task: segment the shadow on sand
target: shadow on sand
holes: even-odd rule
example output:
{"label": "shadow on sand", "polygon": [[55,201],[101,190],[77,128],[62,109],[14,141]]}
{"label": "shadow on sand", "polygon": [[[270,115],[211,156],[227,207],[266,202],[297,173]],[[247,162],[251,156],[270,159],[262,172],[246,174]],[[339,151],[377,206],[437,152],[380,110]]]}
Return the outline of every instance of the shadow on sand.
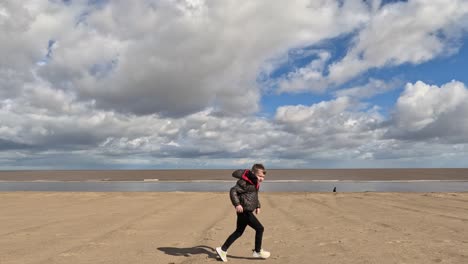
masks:
{"label": "shadow on sand", "polygon": [[216,259],[217,258],[217,254],[214,248],[203,245],[198,246],[185,248],[169,247],[163,247],[157,248],[161,251],[168,255],[177,256],[182,256],[189,257],[195,255],[205,254],[206,255],[210,258]]}
{"label": "shadow on sand", "polygon": [[[208,258],[220,260],[214,248],[207,246],[203,245],[199,245],[199,246],[190,247],[186,248],[168,247],[160,247],[157,249],[168,255],[177,256],[191,257],[191,256],[195,255],[206,254]],[[233,256],[228,254],[228,258],[239,259],[255,259],[257,258],[249,257],[245,257]]]}

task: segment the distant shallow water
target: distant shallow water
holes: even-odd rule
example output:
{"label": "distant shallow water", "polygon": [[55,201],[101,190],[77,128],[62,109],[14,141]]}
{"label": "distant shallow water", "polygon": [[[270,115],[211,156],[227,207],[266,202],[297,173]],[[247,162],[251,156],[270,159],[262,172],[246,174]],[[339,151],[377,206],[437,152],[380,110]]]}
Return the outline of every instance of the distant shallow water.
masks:
{"label": "distant shallow water", "polygon": [[[0,182],[0,191],[19,191],[72,192],[178,192],[227,192],[235,183],[234,181],[202,181],[180,182],[57,182]],[[261,191],[268,192],[330,192],[336,187],[337,192],[468,192],[468,181],[278,181],[274,182],[264,182],[261,187]]]}

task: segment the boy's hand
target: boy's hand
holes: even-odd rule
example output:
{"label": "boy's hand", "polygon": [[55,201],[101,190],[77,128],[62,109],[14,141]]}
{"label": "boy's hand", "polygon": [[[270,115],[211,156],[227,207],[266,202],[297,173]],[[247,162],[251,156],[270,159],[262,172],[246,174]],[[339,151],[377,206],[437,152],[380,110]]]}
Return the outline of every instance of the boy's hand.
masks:
{"label": "boy's hand", "polygon": [[235,208],[237,213],[242,213],[243,211],[243,207],[241,205],[237,205]]}
{"label": "boy's hand", "polygon": [[260,213],[260,208],[256,208],[255,213],[258,214]]}

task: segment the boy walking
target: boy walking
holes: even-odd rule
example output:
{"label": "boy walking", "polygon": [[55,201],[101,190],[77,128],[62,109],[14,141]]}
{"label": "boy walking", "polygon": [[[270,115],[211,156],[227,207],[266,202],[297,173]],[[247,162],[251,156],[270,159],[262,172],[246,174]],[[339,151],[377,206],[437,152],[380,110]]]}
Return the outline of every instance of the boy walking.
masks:
{"label": "boy walking", "polygon": [[216,248],[217,253],[224,263],[227,261],[227,251],[234,241],[238,239],[243,233],[248,224],[251,227],[256,230],[255,239],[255,248],[253,252],[253,257],[267,259],[271,253],[262,249],[262,240],[264,228],[254,214],[260,213],[260,203],[258,197],[259,188],[265,177],[266,171],[262,164],[254,164],[251,170],[237,170],[233,172],[232,176],[239,179],[234,187],[230,188],[230,198],[232,203],[236,210],[237,216],[236,230],[230,235],[222,246]]}

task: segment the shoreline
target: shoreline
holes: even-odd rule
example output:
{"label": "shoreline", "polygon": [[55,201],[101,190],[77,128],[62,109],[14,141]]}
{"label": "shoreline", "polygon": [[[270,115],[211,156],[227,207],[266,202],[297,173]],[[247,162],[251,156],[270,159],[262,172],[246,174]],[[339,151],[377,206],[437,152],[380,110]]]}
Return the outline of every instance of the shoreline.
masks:
{"label": "shoreline", "polygon": [[[177,170],[172,170],[29,170],[7,171],[0,171],[0,181],[95,181],[110,182],[114,181],[118,182],[123,181],[185,181],[229,181],[234,179],[231,177],[232,169],[195,169]],[[441,180],[468,181],[468,168],[423,168],[401,169],[396,169],[269,169],[267,175],[267,181],[367,181],[396,181]]]}
{"label": "shoreline", "polygon": [[[194,181],[29,181],[12,181],[0,182],[0,191],[6,192],[11,191],[34,191],[73,192],[77,191],[94,192],[105,192],[109,191],[116,192],[208,192],[213,191],[218,192],[227,191],[234,185],[236,181],[222,181],[196,180]],[[436,180],[424,181],[418,180],[416,181],[265,181],[261,187],[261,192],[302,192],[307,193],[332,192],[353,192],[357,193],[368,192],[413,192],[417,193],[426,192],[468,192],[468,181]]]}
{"label": "shoreline", "polygon": [[[238,180],[164,180],[154,179],[148,180],[129,180],[121,181],[117,180],[113,181],[105,180],[86,180],[82,181],[76,180],[35,180],[27,181],[5,180],[0,180],[0,183],[32,183],[36,182],[65,183],[81,183],[79,182],[88,183],[234,183]],[[468,182],[468,180],[447,180],[421,179],[419,180],[268,180],[264,182],[267,183],[332,183],[375,183],[409,183],[416,182],[414,183],[423,182]]]}

